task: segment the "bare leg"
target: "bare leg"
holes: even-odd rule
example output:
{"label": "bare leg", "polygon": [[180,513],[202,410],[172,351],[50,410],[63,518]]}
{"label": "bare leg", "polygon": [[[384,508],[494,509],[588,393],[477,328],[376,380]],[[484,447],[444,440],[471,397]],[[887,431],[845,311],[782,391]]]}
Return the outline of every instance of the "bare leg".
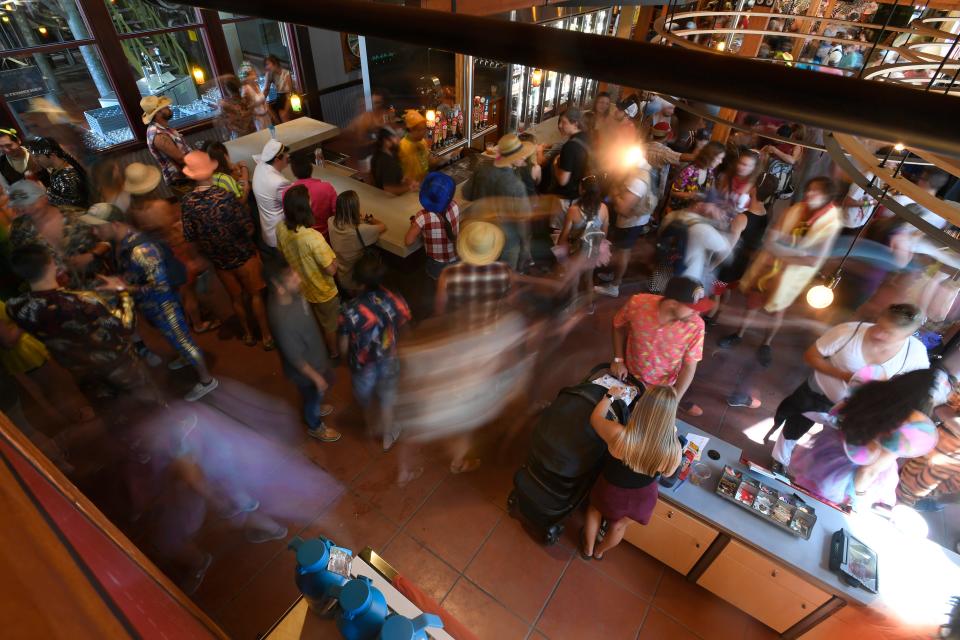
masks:
{"label": "bare leg", "polygon": [[336,331],[331,331],[323,330],[324,340],[326,344],[330,359],[335,359],[340,356]]}
{"label": "bare leg", "polygon": [[785,310],[781,310],[774,313],[772,317],[772,323],[767,333],[764,344],[769,346],[782,325],[785,312]]}
{"label": "bare leg", "polygon": [[759,310],[757,309],[749,309],[745,314],[741,322],[741,325],[737,335],[742,338],[744,335],[747,329],[751,327],[754,321]]}
{"label": "bare leg", "polygon": [[623,539],[629,520],[628,518],[624,518],[613,523],[608,523],[608,530],[605,536],[594,552],[594,557],[598,559],[602,558],[605,552],[617,546]]}
{"label": "bare leg", "polygon": [[231,296],[231,305],[235,314],[241,325],[241,329],[244,335],[244,336],[251,335],[251,330],[247,315],[247,311],[244,302],[243,295],[242,294],[235,296]]}
{"label": "bare leg", "polygon": [[599,532],[602,519],[602,515],[593,505],[589,505],[587,513],[584,528],[584,532],[581,552],[588,557],[593,557],[594,553],[594,545]]}
{"label": "bare leg", "polygon": [[612,258],[614,278],[610,285],[619,287],[622,283],[623,278],[627,271],[630,258],[630,250],[614,250]]}
{"label": "bare leg", "polygon": [[194,283],[181,286],[179,290],[181,301],[186,317],[191,328],[195,328],[202,324],[203,320],[196,291],[196,285]]}

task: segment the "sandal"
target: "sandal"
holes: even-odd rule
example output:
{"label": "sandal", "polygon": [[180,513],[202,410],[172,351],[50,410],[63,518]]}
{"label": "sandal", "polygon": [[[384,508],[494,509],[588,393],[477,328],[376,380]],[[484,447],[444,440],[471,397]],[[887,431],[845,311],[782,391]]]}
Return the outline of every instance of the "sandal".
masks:
{"label": "sandal", "polygon": [[220,320],[203,321],[198,325],[194,326],[192,330],[196,334],[201,334],[209,332],[217,329],[223,324]]}
{"label": "sandal", "polygon": [[263,347],[264,351],[273,351],[276,347],[276,342],[271,338],[263,341]]}
{"label": "sandal", "polygon": [[451,464],[450,471],[454,474],[459,474],[472,472],[477,470],[481,464],[481,460],[478,458],[464,458],[459,465]]}
{"label": "sandal", "polygon": [[248,333],[243,335],[242,340],[243,344],[249,347],[256,346],[257,342],[256,338],[251,334]]}

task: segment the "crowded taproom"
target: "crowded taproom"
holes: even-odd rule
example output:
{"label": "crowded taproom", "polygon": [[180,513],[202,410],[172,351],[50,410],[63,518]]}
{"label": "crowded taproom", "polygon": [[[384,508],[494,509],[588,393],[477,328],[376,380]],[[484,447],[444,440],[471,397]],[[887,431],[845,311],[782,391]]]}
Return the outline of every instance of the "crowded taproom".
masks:
{"label": "crowded taproom", "polygon": [[4,638],[180,638],[404,640],[695,640],[960,639],[960,2],[851,0],[654,0],[617,5],[491,0],[299,3],[210,0],[0,0],[0,479]]}

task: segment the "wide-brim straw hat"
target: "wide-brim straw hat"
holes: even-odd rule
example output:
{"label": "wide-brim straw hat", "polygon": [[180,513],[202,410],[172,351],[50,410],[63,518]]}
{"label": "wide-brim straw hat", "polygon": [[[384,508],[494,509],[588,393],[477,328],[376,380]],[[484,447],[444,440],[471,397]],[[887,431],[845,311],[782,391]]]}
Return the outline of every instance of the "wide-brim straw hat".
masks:
{"label": "wide-brim straw hat", "polygon": [[150,124],[157,113],[164,108],[172,104],[171,100],[164,96],[147,96],[140,100],[141,109],[143,110],[142,121],[145,124]]}
{"label": "wide-brim straw hat", "polygon": [[477,266],[485,266],[498,260],[502,252],[505,241],[504,233],[499,227],[492,223],[480,221],[473,221],[463,226],[457,239],[457,252],[461,260],[465,263]]}
{"label": "wide-brim straw hat", "polygon": [[493,162],[494,166],[501,168],[508,167],[518,160],[527,158],[536,152],[536,146],[530,142],[521,141],[516,134],[506,134],[499,140],[496,148],[497,152],[497,156]]}
{"label": "wide-brim straw hat", "polygon": [[134,162],[127,166],[124,171],[124,191],[134,195],[140,195],[148,193],[156,189],[162,179],[162,175],[160,171],[157,167],[142,163]]}

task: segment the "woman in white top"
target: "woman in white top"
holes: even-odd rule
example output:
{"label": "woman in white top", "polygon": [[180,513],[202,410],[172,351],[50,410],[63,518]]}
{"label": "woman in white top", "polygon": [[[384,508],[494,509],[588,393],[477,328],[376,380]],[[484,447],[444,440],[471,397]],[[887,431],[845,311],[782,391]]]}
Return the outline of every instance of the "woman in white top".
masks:
{"label": "woman in white top", "polygon": [[283,68],[279,58],[272,54],[265,57],[265,76],[262,93],[269,97],[271,84],[275,89],[275,97],[267,103],[277,122],[285,122],[289,120],[289,96],[293,91],[293,83],[290,71]]}
{"label": "woman in white top", "polygon": [[813,370],[813,374],[777,407],[774,426],[785,425],[773,449],[773,459],[784,467],[789,464],[795,443],[813,426],[813,422],[803,414],[811,412],[826,412],[846,396],[848,383],[855,373],[869,365],[880,366],[886,379],[908,372],[929,367],[929,361],[925,345],[912,335],[924,320],[921,310],[912,304],[895,304],[886,308],[876,323],[850,322],[835,326],[822,335],[804,354],[804,360]]}
{"label": "woman in white top", "polygon": [[239,75],[243,84],[241,91],[241,95],[247,100],[252,107],[254,115],[254,123],[258,131],[269,128],[272,122],[271,116],[267,107],[265,94],[260,90],[257,71],[251,63],[244,63],[240,70]]}

